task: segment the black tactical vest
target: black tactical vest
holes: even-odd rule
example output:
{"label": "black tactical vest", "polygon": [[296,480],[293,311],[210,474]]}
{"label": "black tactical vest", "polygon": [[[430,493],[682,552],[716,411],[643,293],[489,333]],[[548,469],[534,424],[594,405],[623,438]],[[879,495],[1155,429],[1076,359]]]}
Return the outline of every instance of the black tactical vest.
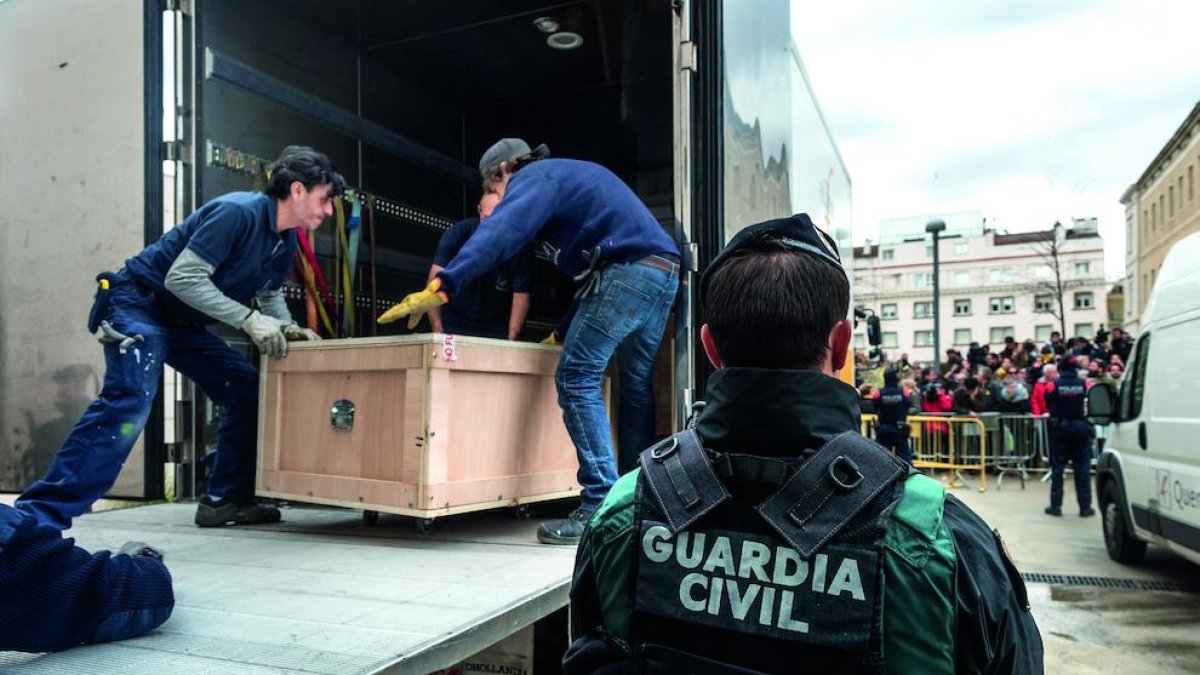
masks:
{"label": "black tactical vest", "polygon": [[805,460],[705,451],[694,431],[688,429],[643,452],[635,501],[634,542],[630,549],[634,605],[629,631],[635,671],[671,673],[883,673],[882,637],[883,540],[889,509],[900,497],[910,468],[875,443],[853,432],[838,435]]}
{"label": "black tactical vest", "polygon": [[1054,388],[1047,396],[1047,405],[1051,418],[1061,420],[1080,420],[1084,418],[1086,396],[1087,390],[1085,381],[1077,376],[1063,375],[1054,384]]}
{"label": "black tactical vest", "polygon": [[878,423],[884,426],[895,427],[905,422],[909,407],[909,399],[902,388],[898,386],[888,386],[880,390],[880,395],[877,405]]}

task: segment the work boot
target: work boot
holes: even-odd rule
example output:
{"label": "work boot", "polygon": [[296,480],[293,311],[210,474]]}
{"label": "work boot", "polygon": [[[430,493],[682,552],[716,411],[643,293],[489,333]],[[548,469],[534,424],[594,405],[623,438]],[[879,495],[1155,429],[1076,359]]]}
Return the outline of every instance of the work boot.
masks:
{"label": "work boot", "polygon": [[1062,517],[1062,512],[1061,507],[1049,506],[1045,508],[1044,513],[1051,516]]}
{"label": "work boot", "polygon": [[214,501],[205,495],[199,502],[194,521],[197,526],[204,527],[218,527],[228,525],[251,524],[265,524],[279,522],[281,518],[281,512],[277,508],[252,502],[243,504],[222,500]]}
{"label": "work boot", "polygon": [[574,545],[579,543],[584,530],[594,511],[580,507],[571,512],[566,519],[548,521],[539,525],[537,535],[539,542],[547,544],[553,544]]}
{"label": "work boot", "polygon": [[1079,515],[1083,518],[1091,517],[1095,515],[1095,510],[1089,507],[1087,508],[1082,508]]}

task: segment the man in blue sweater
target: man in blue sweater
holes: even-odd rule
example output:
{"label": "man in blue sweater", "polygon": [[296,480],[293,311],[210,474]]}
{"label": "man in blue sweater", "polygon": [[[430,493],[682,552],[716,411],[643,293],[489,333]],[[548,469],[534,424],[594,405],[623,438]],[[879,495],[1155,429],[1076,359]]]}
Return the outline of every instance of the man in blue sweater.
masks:
{"label": "man in blue sweater", "polygon": [[93,555],[76,546],[56,528],[38,522],[36,518],[5,505],[0,505],[0,651],[44,652],[64,650],[78,645],[112,641],[143,635],[166,621],[173,611],[174,601],[171,578],[159,552],[140,542],[127,542],[116,555],[104,550]]}
{"label": "man in blue sweater", "polygon": [[263,193],[235,192],[213,199],[132,258],[116,273],[102,273],[88,322],[89,332],[100,330],[107,365],[103,388],[64,442],[45,477],[27,488],[14,506],[56,529],[64,530],[112,486],[148,418],[165,363],[192,379],[220,408],[217,447],[205,497],[199,505],[194,522],[201,526],[277,522],[279,510],[253,501],[258,403],[258,371],[206,326],[219,322],[244,331],[261,352],[277,359],[287,354],[287,340],[319,339],[315,333],[294,323],[282,295],[282,283],[295,258],[299,230],[315,230],[332,212],[332,199],[345,185],[327,157],[306,146],[288,146],[272,167]]}
{"label": "man in blue sweater", "polygon": [[618,477],[606,407],[602,395],[603,372],[615,354],[619,368],[620,397],[618,443],[622,470],[634,467],[638,453],[652,442],[655,419],[651,372],[679,281],[679,252],[676,244],[622,179],[596,163],[567,159],[547,159],[544,145],[533,151],[522,139],[505,138],[486,150],[479,167],[488,191],[499,193],[502,202],[449,263],[422,291],[409,295],[379,318],[383,324],[408,315],[411,328],[428,309],[456,301],[457,293],[473,280],[493,270],[533,241],[536,254],[578,281],[576,314],[565,334],[556,379],[560,407],[579,459],[578,481],[583,488],[581,506],[565,519],[541,524],[537,533],[541,543],[577,544],[587,522]]}

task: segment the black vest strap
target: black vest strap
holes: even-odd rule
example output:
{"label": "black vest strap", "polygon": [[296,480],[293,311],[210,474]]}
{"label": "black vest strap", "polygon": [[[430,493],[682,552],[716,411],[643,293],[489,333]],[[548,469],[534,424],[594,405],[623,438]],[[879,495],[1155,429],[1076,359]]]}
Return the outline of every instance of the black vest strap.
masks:
{"label": "black vest strap", "polygon": [[671,533],[677,534],[731,496],[714,471],[695,431],[688,428],[641,452],[640,464],[657,505],[665,517]]}
{"label": "black vest strap", "polygon": [[905,474],[908,465],[896,459],[882,447],[854,432],[846,432],[832,439],[794,473],[778,492],[757,507],[759,513],[805,560],[809,559],[828,541],[844,528],[859,511],[886,488]]}

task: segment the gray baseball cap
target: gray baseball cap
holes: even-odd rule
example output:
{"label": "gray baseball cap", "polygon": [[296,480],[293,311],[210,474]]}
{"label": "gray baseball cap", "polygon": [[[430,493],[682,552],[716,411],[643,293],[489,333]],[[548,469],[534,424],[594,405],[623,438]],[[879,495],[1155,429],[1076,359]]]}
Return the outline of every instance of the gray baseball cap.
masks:
{"label": "gray baseball cap", "polygon": [[502,162],[511,162],[519,158],[530,156],[534,159],[541,159],[549,155],[548,147],[543,143],[536,148],[531,149],[527,142],[519,138],[504,138],[492,145],[483,155],[479,163],[480,174],[485,179],[497,172]]}

